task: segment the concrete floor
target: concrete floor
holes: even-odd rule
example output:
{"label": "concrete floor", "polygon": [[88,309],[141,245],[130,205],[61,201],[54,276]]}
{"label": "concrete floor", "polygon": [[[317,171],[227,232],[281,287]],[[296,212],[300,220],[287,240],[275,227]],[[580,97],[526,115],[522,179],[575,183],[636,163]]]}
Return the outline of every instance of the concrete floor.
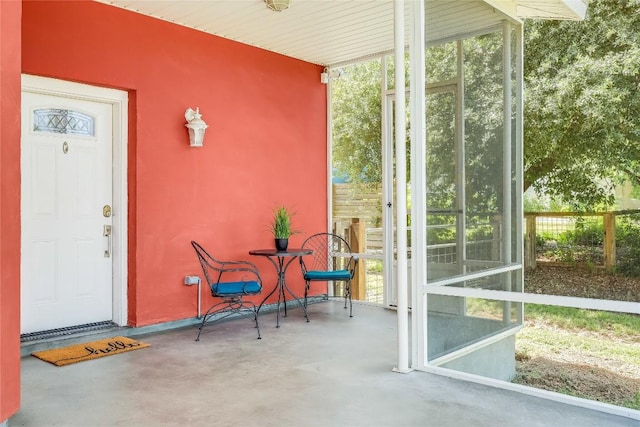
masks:
{"label": "concrete floor", "polygon": [[518,393],[420,372],[402,374],[391,372],[396,360],[396,313],[373,306],[354,305],[354,318],[349,318],[339,301],[330,301],[309,306],[310,323],[305,322],[300,308],[291,310],[279,329],[275,329],[275,313],[262,313],[260,320],[263,339],[258,341],[250,320],[238,319],[206,327],[199,343],[194,341],[198,329],[192,327],[135,337],[152,345],[148,348],[58,368],[30,356],[22,358],[22,407],[9,421],[8,426],[220,426],[368,426],[486,426],[639,427],[639,421],[563,404]]}

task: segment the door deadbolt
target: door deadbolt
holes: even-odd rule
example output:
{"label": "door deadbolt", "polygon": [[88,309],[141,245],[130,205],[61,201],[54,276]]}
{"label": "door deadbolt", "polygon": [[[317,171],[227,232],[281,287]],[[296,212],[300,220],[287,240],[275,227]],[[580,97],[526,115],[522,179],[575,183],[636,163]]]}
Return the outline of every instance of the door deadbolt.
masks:
{"label": "door deadbolt", "polygon": [[103,208],[103,216],[107,218],[111,216],[112,212],[111,210],[111,206],[109,205],[105,205]]}

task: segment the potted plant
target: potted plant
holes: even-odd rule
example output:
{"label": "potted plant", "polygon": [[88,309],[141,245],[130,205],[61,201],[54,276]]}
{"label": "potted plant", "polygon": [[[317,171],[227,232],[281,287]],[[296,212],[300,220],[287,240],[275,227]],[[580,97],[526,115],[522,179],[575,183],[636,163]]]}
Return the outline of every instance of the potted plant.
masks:
{"label": "potted plant", "polygon": [[293,230],[292,225],[292,218],[294,213],[289,210],[286,207],[282,206],[275,210],[271,226],[271,230],[274,236],[276,251],[286,251],[288,244],[288,240],[291,235],[296,233],[297,231]]}

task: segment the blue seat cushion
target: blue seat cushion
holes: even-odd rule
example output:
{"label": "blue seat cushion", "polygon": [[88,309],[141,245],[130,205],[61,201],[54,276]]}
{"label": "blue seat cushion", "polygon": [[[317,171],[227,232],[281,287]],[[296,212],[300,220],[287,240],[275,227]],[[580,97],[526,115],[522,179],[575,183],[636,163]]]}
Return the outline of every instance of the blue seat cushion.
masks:
{"label": "blue seat cushion", "polygon": [[213,293],[220,295],[229,295],[250,294],[254,294],[259,293],[261,289],[260,284],[256,281],[239,281],[237,282],[222,282],[215,284],[211,286]]}
{"label": "blue seat cushion", "polygon": [[349,280],[351,277],[351,273],[347,270],[335,270],[333,271],[308,271],[304,276],[305,280],[313,281],[314,280],[328,280],[326,281],[335,280]]}

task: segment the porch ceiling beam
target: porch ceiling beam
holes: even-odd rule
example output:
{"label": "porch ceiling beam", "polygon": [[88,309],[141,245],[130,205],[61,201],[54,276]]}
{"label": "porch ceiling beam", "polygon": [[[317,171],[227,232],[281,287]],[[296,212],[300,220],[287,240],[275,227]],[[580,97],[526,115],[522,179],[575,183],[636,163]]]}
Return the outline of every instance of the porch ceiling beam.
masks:
{"label": "porch ceiling beam", "polygon": [[495,9],[512,18],[513,19],[520,21],[518,17],[517,12],[518,1],[514,0],[484,0],[484,2],[491,6]]}
{"label": "porch ceiling beam", "polygon": [[529,18],[536,19],[583,20],[586,14],[588,4],[588,0],[485,0],[483,1],[497,10],[517,20],[521,20]]}

